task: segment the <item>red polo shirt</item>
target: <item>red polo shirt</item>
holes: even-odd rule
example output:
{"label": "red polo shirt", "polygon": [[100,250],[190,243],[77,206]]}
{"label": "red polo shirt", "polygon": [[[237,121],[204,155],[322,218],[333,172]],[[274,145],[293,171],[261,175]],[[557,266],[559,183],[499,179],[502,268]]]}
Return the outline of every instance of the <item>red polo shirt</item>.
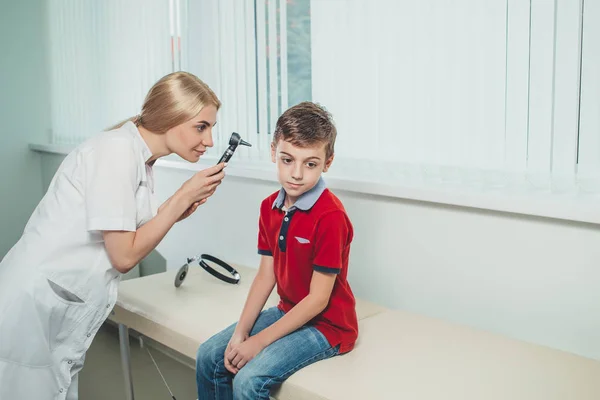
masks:
{"label": "red polo shirt", "polygon": [[265,199],[261,204],[259,225],[258,248],[259,254],[273,256],[277,290],[280,300],[278,307],[286,313],[309,294],[311,278],[314,270],[329,273],[338,274],[327,307],[309,323],[322,332],[332,347],[340,345],[340,353],[345,353],[353,349],[358,333],[358,323],[355,308],[355,299],[347,279],[350,244],[353,238],[353,228],[342,204],[338,198],[325,187],[325,182],[321,179],[315,187],[301,196],[287,212],[283,210],[285,191],[282,189]]}

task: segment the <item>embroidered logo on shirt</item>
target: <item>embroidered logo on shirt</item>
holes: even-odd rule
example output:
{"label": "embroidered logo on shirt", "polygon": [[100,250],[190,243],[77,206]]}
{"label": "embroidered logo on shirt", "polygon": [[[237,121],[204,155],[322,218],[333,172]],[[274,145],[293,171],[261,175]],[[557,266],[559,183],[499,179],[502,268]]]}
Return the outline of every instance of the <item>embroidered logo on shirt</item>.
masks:
{"label": "embroidered logo on shirt", "polygon": [[297,237],[297,235],[295,238],[299,243],[304,244],[309,244],[310,242],[309,240],[301,237]]}

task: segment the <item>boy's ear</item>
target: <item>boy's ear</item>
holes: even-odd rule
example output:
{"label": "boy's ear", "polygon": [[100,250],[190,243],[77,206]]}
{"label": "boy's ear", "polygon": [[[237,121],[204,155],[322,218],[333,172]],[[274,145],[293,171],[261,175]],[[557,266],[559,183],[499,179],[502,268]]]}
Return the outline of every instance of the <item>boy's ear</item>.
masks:
{"label": "boy's ear", "polygon": [[332,155],[326,160],[325,165],[323,172],[327,172],[331,165],[334,159],[334,155]]}
{"label": "boy's ear", "polygon": [[271,160],[274,164],[276,161],[276,148],[275,143],[272,142],[271,145]]}

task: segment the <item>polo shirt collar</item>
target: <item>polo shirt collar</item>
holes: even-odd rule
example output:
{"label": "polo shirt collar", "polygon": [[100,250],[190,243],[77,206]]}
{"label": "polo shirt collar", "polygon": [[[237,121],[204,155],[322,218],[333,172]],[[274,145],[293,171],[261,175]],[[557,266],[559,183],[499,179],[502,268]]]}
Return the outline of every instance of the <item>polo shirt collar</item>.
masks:
{"label": "polo shirt collar", "polygon": [[136,125],[131,121],[127,121],[123,126],[127,131],[135,137],[138,143],[141,150],[144,161],[146,162],[152,157],[152,153],[150,149],[138,130]]}
{"label": "polo shirt collar", "polygon": [[[290,209],[290,211],[297,208],[303,211],[307,211],[311,209],[320,197],[326,188],[326,184],[322,177],[321,177],[317,183],[313,188],[306,192],[301,195],[295,203]],[[279,193],[272,206],[273,209],[277,208],[280,209],[283,207],[286,196],[285,189],[281,188]]]}

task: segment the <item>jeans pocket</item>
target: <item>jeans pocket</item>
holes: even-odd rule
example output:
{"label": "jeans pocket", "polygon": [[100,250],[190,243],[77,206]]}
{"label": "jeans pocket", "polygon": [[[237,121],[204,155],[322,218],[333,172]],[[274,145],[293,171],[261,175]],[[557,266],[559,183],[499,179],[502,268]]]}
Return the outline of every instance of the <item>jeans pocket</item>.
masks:
{"label": "jeans pocket", "polygon": [[334,347],[332,347],[331,352],[331,357],[339,355],[340,347],[340,345],[339,344]]}

